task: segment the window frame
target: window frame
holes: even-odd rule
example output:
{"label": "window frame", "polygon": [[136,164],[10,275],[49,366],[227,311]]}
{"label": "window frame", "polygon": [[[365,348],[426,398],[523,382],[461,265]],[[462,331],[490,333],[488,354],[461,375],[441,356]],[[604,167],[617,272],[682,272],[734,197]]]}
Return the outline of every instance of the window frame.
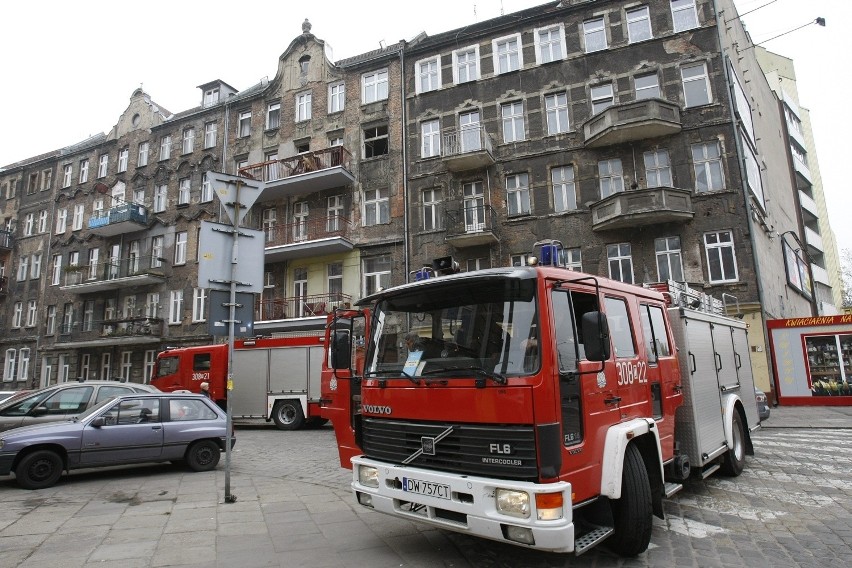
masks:
{"label": "window frame", "polygon": [[389,76],[387,67],[364,73],[361,76],[361,99],[363,105],[379,102],[388,99],[389,91]]}
{"label": "window frame", "polygon": [[374,293],[380,288],[386,288],[390,286],[392,279],[392,257],[388,254],[362,258],[362,286],[363,298]]}
{"label": "window frame", "polygon": [[139,143],[137,154],[137,167],[143,167],[148,165],[149,161],[149,157],[150,145],[148,141],[143,142]]}
{"label": "window frame", "polygon": [[[526,140],[525,115],[525,107],[523,99],[514,101],[508,101],[500,104],[500,108],[501,124],[503,132],[503,143],[514,143]],[[508,109],[510,114],[506,114]]]}
{"label": "window frame", "polygon": [[[632,44],[653,39],[653,31],[650,16],[650,9],[648,5],[636,6],[625,9],[625,23],[627,30],[628,43]],[[641,32],[647,32],[647,36],[634,39],[631,30],[631,24],[635,24],[638,22],[646,22],[646,28],[642,28]],[[632,14],[634,15],[643,11],[644,16],[630,18]]]}
{"label": "window frame", "polygon": [[[590,85],[589,98],[591,106],[592,116],[596,115],[615,105],[615,91],[612,82],[599,83],[594,85]],[[596,95],[595,91],[605,88],[608,88],[608,94],[605,96]],[[609,103],[598,109],[602,101],[609,101]]]}
{"label": "window frame", "polygon": [[[680,66],[681,82],[684,100],[684,108],[694,108],[713,104],[714,100],[709,77],[709,73],[706,60],[705,61],[691,62]],[[688,85],[691,86],[702,81],[704,88],[702,92],[707,95],[699,102],[690,102],[688,93],[695,89],[688,89]],[[698,68],[703,69],[703,74],[687,77],[684,74],[684,70]]]}
{"label": "window frame", "polygon": [[312,116],[312,91],[306,91],[295,94],[295,123],[311,120]]}
{"label": "window frame", "polygon": [[[544,98],[545,119],[547,134],[549,136],[565,133],[570,131],[571,127],[571,122],[569,114],[569,106],[566,92],[562,91],[544,94]],[[564,116],[565,125],[562,128],[562,123],[561,116]],[[553,106],[550,105],[549,99],[553,99]],[[560,102],[560,97],[564,98],[564,102]],[[551,128],[553,123],[555,129]]]}
{"label": "window frame", "polygon": [[[715,191],[721,191],[725,189],[725,181],[723,151],[720,139],[707,142],[699,142],[690,145],[690,151],[693,163],[693,171],[695,183],[695,193],[707,193]],[[713,166],[715,163],[718,168],[719,182],[719,187],[715,187],[712,183],[714,171]],[[715,157],[708,157],[707,149],[714,145],[719,156]],[[695,150],[700,146],[702,155],[700,160],[696,160]],[[705,188],[699,188],[699,180],[702,174],[705,179]],[[703,172],[698,172],[700,167]]]}
{"label": "window frame", "polygon": [[[700,26],[695,0],[671,0],[670,5],[672,20],[672,28],[674,33],[678,33],[696,28]],[[680,21],[690,20],[682,28],[678,23],[679,20],[678,15],[691,9],[691,14],[686,15],[686,18],[680,18]],[[679,3],[679,6],[674,6]]]}
{"label": "window frame", "polygon": [[164,135],[160,140],[160,151],[158,157],[158,161],[168,160],[170,157],[172,145],[172,139],[171,135]]}
{"label": "window frame", "polygon": [[[553,201],[553,211],[556,213],[561,213],[569,211],[574,211],[578,209],[578,204],[576,188],[576,173],[573,165],[566,165],[564,166],[555,166],[550,169],[551,193]],[[566,179],[565,173],[571,171],[570,179]],[[558,172],[560,179],[555,178]],[[573,207],[570,205],[573,201]]]}
{"label": "window frame", "polygon": [[[611,158],[598,161],[598,171],[600,200],[624,191],[624,181],[623,164],[620,158]],[[605,186],[609,189],[605,192],[604,180],[609,180],[610,183]],[[618,168],[617,174],[613,167],[617,162]],[[607,171],[605,172],[602,167],[605,163]]]}
{"label": "window frame", "polygon": [[[656,71],[649,73],[645,73],[634,76],[633,80],[634,94],[634,100],[645,100],[655,98],[662,98],[662,94],[659,82],[659,75]],[[639,81],[651,77],[655,79],[653,86],[649,85],[645,85],[639,86]],[[656,94],[652,95],[645,94],[653,89]]]}
{"label": "window frame", "polygon": [[[704,244],[708,281],[712,284],[721,284],[737,282],[739,281],[735,244],[732,229],[707,232],[701,237]],[[732,265],[733,273],[733,277],[725,277],[724,259],[722,249],[730,249],[730,261]],[[718,257],[719,267],[721,271],[720,278],[714,278],[711,257],[711,249]],[[708,237],[714,236],[718,237],[727,233],[729,240],[724,242],[720,241],[713,243],[708,242]]]}
{"label": "window frame", "polygon": [[[663,148],[658,148],[643,152],[643,162],[645,170],[645,175],[646,187],[650,188],[667,187],[674,187],[670,155],[667,149]],[[665,164],[660,165],[660,156],[665,156]],[[653,158],[653,162],[649,165],[649,158]],[[652,183],[651,179],[653,174],[655,181]],[[668,178],[663,180],[664,175]]]}
{"label": "window frame", "polygon": [[266,117],[266,124],[265,126],[266,130],[274,130],[280,128],[281,109],[281,105],[280,101],[267,102]]}
{"label": "window frame", "polygon": [[[466,47],[457,49],[452,52],[452,59],[453,81],[456,85],[478,80],[480,77],[480,64],[479,45],[475,44]],[[459,57],[462,55],[466,56],[472,53],[472,60],[465,60],[464,64],[466,78],[462,81],[461,77]],[[474,76],[469,76],[471,68]]]}
{"label": "window frame", "polygon": [[[563,22],[558,24],[535,28],[533,32],[534,36],[536,64],[541,65],[557,61],[561,61],[567,58],[565,28]],[[555,32],[557,33],[558,47],[560,52],[558,57],[554,57],[552,46],[555,44],[550,35],[547,42],[543,42],[541,34],[547,32]],[[545,57],[544,52],[545,45],[550,53]]]}
{"label": "window frame", "polygon": [[377,188],[375,189],[363,189],[363,209],[362,214],[363,223],[365,227],[387,224],[390,223],[389,188]]}
{"label": "window frame", "polygon": [[[415,94],[421,94],[442,89],[442,80],[441,55],[435,55],[415,62],[416,81],[415,84]],[[423,67],[425,65],[430,66],[424,74]],[[434,63],[434,70],[430,68]],[[424,82],[429,84],[424,86]]]}
{"label": "window frame", "polygon": [[188,237],[188,231],[179,231],[175,233],[174,258],[174,265],[184,265],[187,263]]}
{"label": "window frame", "polygon": [[[441,157],[441,140],[440,119],[436,118],[421,122],[421,158]],[[430,131],[426,132],[428,126]]]}
{"label": "window frame", "polygon": [[506,175],[505,182],[507,198],[506,204],[507,210],[507,216],[512,217],[516,216],[529,215],[531,212],[531,197],[528,172],[520,172]]}
{"label": "window frame", "polygon": [[218,139],[218,125],[216,121],[205,122],[204,147],[202,148],[207,149],[213,148],[217,145]]}
{"label": "window frame", "polygon": [[328,113],[331,114],[341,112],[345,109],[345,82],[336,82],[328,85]]}
{"label": "window frame", "polygon": [[[684,281],[683,262],[683,251],[680,236],[675,235],[655,238],[654,243],[655,258],[657,267],[658,281],[663,282],[669,280]],[[662,267],[665,262],[665,271],[669,277],[664,277]],[[674,266],[675,261],[677,270],[673,270]],[[672,245],[676,239],[676,246]]]}
{"label": "window frame", "polygon": [[[516,33],[496,38],[492,40],[492,57],[494,73],[495,76],[521,70],[524,66],[523,55],[523,43],[521,33]],[[508,47],[515,42],[515,46],[513,50]],[[502,45],[506,45],[506,50],[501,52]],[[504,60],[506,64],[503,70],[503,64]]]}
{"label": "window frame", "polygon": [[243,138],[251,136],[251,124],[252,112],[250,109],[241,111],[238,113],[237,128],[237,138]]}
{"label": "window frame", "polygon": [[[588,54],[606,50],[610,47],[608,43],[606,18],[603,14],[583,21],[581,25],[582,29],[583,47],[584,53]],[[598,47],[594,49],[590,49],[590,39],[596,38],[598,34],[602,34],[602,47]],[[599,22],[599,27],[591,27]]]}
{"label": "window frame", "polygon": [[194,150],[194,144],[195,130],[192,126],[188,128],[185,128],[182,132],[182,155],[191,154]]}
{"label": "window frame", "polygon": [[[633,284],[635,279],[635,274],[632,262],[632,248],[631,243],[627,242],[607,244],[606,249],[608,268],[608,274],[610,279],[631,284]],[[629,268],[630,274],[630,280],[623,280],[625,267]],[[617,267],[617,276],[613,271],[614,267]],[[623,265],[626,260],[627,265]]]}
{"label": "window frame", "polygon": [[108,172],[109,154],[101,154],[98,160],[97,179],[101,179],[106,177]]}

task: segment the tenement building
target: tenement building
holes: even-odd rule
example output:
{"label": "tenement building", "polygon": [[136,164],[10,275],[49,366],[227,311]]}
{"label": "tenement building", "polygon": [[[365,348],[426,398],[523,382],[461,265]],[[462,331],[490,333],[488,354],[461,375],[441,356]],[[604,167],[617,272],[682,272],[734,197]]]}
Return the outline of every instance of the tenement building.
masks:
{"label": "tenement building", "polygon": [[228,222],[211,182],[209,171],[240,175],[266,184],[243,224],[263,231],[266,240],[263,290],[255,302],[255,332],[266,334],[320,329],[328,313],[383,287],[403,283],[438,257],[452,257],[463,270],[525,264],[536,242],[557,240],[565,247],[559,261],[571,268],[640,285],[673,278],[725,300],[729,310],[748,319],[758,385],[769,388],[763,321],[767,319],[817,314],[832,310],[830,290],[814,294],[812,257],[803,246],[813,221],[797,187],[784,104],[768,82],[731,0],[562,0],[431,36],[426,34],[334,63],[308,23],[280,56],[275,77],[241,91],[218,79],[199,86],[199,106],[172,114],[139,88],[111,132],[0,169],[0,314],[4,385],[28,387],[81,378],[147,379],[158,350],[219,340],[208,333],[209,291],[197,278],[201,221]]}

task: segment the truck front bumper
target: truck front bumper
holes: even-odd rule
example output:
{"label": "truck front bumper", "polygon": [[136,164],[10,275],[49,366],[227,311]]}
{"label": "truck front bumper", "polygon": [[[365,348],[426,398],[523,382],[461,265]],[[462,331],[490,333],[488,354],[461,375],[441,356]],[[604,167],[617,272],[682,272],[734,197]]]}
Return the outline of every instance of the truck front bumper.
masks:
{"label": "truck front bumper", "polygon": [[[353,471],[352,488],[358,501],[362,505],[393,516],[426,523],[441,528],[503,542],[551,552],[573,552],[575,535],[571,504],[571,484],[566,482],[546,484],[502,480],[446,473],[411,467],[393,465],[359,456],[352,459]],[[505,513],[498,508],[496,496],[499,490],[526,492],[529,496],[529,514],[523,518]],[[562,506],[561,515],[544,520],[539,519],[535,495],[562,493]],[[377,469],[377,487],[363,484],[358,476],[361,466]]]}

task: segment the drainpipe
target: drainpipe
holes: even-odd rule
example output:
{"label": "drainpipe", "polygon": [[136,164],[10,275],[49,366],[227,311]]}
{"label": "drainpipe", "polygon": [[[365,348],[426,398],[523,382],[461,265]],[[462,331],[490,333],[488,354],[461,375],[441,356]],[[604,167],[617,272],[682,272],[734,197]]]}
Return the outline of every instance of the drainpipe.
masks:
{"label": "drainpipe", "polygon": [[401,46],[399,53],[400,57],[401,77],[400,87],[402,116],[402,162],[404,214],[403,218],[404,228],[404,270],[405,282],[408,282],[410,275],[410,251],[409,218],[408,168],[407,147],[407,136],[406,89],[405,58],[404,53],[406,44],[406,40],[400,40]]}

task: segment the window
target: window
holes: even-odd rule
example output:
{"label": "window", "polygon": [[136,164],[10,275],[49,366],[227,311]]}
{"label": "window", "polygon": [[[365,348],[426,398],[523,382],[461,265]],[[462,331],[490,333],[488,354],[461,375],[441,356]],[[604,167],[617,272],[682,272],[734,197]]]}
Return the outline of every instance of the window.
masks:
{"label": "window", "polygon": [[622,164],[620,159],[611,159],[598,162],[600,195],[601,199],[605,198],[618,192],[624,191],[624,184],[622,174]]}
{"label": "window", "polygon": [[104,304],[104,321],[110,321],[116,318],[117,309],[116,298],[106,298]]}
{"label": "window", "polygon": [[387,99],[388,95],[388,73],[387,68],[362,75],[362,103],[365,104]]}
{"label": "window", "polygon": [[202,175],[202,182],[200,200],[203,203],[212,201],[213,195],[212,184],[208,172],[204,172]]}
{"label": "window", "polygon": [[19,301],[14,304],[12,323],[11,328],[18,328],[22,327],[23,319],[23,302]]}
{"label": "window", "polygon": [[206,310],[207,290],[204,288],[193,288],[193,299],[192,322],[194,323],[206,321]]}
{"label": "window", "polygon": [[604,18],[601,17],[583,22],[583,29],[585,45],[585,52],[589,53],[607,49],[607,42]]}
{"label": "window", "polygon": [[152,237],[151,242],[151,268],[159,268],[162,264],[162,260],[164,241],[164,237],[161,235]]}
{"label": "window", "polygon": [[50,305],[47,307],[46,320],[46,335],[54,335],[56,331],[56,325],[57,309],[56,305]]}
{"label": "window", "polygon": [[118,158],[118,173],[126,172],[128,168],[129,156],[129,148],[124,148],[119,151]]}
{"label": "window", "polygon": [[43,191],[47,190],[51,188],[52,180],[52,170],[48,170],[41,171],[41,177],[40,190]]}
{"label": "window", "polygon": [[137,167],[145,166],[148,164],[149,146],[149,142],[146,141],[139,144],[138,148],[138,152]]}
{"label": "window", "polygon": [[19,260],[17,279],[18,282],[26,281],[29,269],[29,256],[22,256]]}
{"label": "window", "polygon": [[674,31],[679,32],[698,27],[698,18],[695,4],[695,0],[672,0],[671,7]]}
{"label": "window", "polygon": [[502,104],[501,108],[504,142],[507,143],[521,141],[525,139],[523,102],[517,102]]}
{"label": "window", "polygon": [[[70,163],[63,166],[63,178],[62,187],[66,188],[70,187],[72,182],[73,167]],[[7,193],[7,198],[9,197]]]}
{"label": "window", "polygon": [[167,184],[162,184],[155,187],[154,191],[153,206],[153,211],[156,213],[165,211],[166,207],[167,195],[168,188]]}
{"label": "window", "polygon": [[523,58],[521,48],[521,37],[519,33],[515,35],[496,39],[492,41],[492,49],[495,74],[501,74],[517,70],[523,67]]}
{"label": "window", "polygon": [[237,137],[246,137],[250,135],[251,131],[251,111],[243,111],[239,113],[238,120]]}
{"label": "window", "polygon": [[417,75],[416,92],[418,94],[436,90],[441,88],[441,74],[440,55],[429,59],[416,62]]}
{"label": "window", "polygon": [[675,280],[680,281],[684,280],[683,273],[680,237],[674,236],[655,239],[655,248],[658,276],[659,281]]}
{"label": "window", "polygon": [[48,232],[48,212],[46,209],[39,211],[37,225],[37,229],[38,233],[43,234]]}
{"label": "window", "polygon": [[38,186],[38,173],[32,173],[29,177],[29,181],[27,185],[27,195],[30,195],[36,193]]}
{"label": "window", "polygon": [[511,255],[510,262],[511,266],[515,267],[526,266],[527,264],[527,260],[528,254],[520,254],[518,255]]}
{"label": "window", "polygon": [[635,344],[633,337],[633,328],[630,324],[627,306],[625,300],[618,298],[606,297],[604,301],[609,327],[610,335],[614,349],[614,353],[617,358],[633,357],[636,355]]}
{"label": "window", "polygon": [[580,248],[570,248],[565,250],[566,267],[571,270],[578,271],[582,271],[582,257]]}
{"label": "window", "polygon": [[85,300],[84,305],[83,316],[81,326],[81,331],[93,331],[94,311],[94,307],[95,303],[94,300]]}
{"label": "window", "polygon": [[607,255],[609,267],[609,277],[613,279],[632,284],[633,282],[633,274],[631,245],[628,243],[607,245]]}
{"label": "window", "polygon": [[80,161],[79,168],[79,183],[85,183],[88,181],[89,159],[85,159]]}
{"label": "window", "polygon": [[327,290],[332,300],[340,299],[343,292],[343,264],[339,262],[335,262],[327,265]]}
{"label": "window", "polygon": [[423,215],[423,230],[434,230],[442,228],[442,220],[440,215],[441,193],[441,189],[427,189],[422,191]]}
{"label": "window", "polygon": [[100,377],[103,381],[111,377],[111,353],[107,352],[101,354],[101,367],[100,371],[101,375]]}
{"label": "window", "polygon": [[528,173],[523,173],[506,176],[507,202],[508,213],[510,216],[530,213],[530,196],[528,178]]}
{"label": "window", "polygon": [[717,232],[704,234],[705,248],[707,259],[709,281],[712,283],[734,282],[738,280],[736,261],[733,239],[731,231],[721,231]]}
{"label": "window", "polygon": [[217,103],[219,100],[220,91],[218,87],[214,87],[205,91],[203,98],[203,106],[205,107],[210,106]]}
{"label": "window", "polygon": [[299,122],[311,119],[311,107],[312,97],[310,92],[306,93],[296,94],[295,109],[295,121]]}
{"label": "window", "polygon": [[170,135],[166,135],[161,138],[160,145],[159,160],[161,161],[169,159],[171,150],[172,141]]}
{"label": "window", "polygon": [[572,166],[565,166],[561,167],[556,167],[551,170],[551,177],[553,196],[553,206],[555,212],[561,212],[575,210],[577,209],[577,200],[574,176],[574,170]]}
{"label": "window", "polygon": [[262,230],[264,231],[266,243],[272,242],[276,240],[276,230],[277,216],[275,208],[266,208],[262,210],[261,217]]}
{"label": "window", "polygon": [[279,128],[280,124],[280,102],[273,102],[267,104],[266,123],[266,129],[270,130]]}
{"label": "window", "polygon": [[108,154],[104,154],[99,157],[97,176],[98,179],[106,177],[108,168]]}
{"label": "window", "polygon": [[388,154],[389,150],[388,133],[388,125],[379,125],[364,128],[364,158],[371,158]]}
{"label": "window", "polygon": [[145,204],[145,187],[141,187],[133,190],[133,194],[132,201],[133,204],[141,205]]}
{"label": "window", "polygon": [[463,184],[463,199],[465,222],[465,231],[471,233],[481,231],[486,227],[486,212],[483,185],[482,181],[476,181]]}
{"label": "window", "polygon": [[293,220],[292,229],[294,242],[299,242],[307,240],[308,236],[308,228],[309,206],[306,201],[301,201],[293,203]]}
{"label": "window", "polygon": [[544,97],[545,104],[548,136],[569,131],[568,105],[566,93],[554,93]]}
{"label": "window", "polygon": [[421,151],[421,157],[424,158],[439,156],[441,152],[440,145],[440,129],[439,120],[435,119],[421,123],[422,142]]}
{"label": "window", "polygon": [[42,253],[39,252],[32,255],[31,259],[30,278],[32,279],[36,279],[40,278],[41,269]]}
{"label": "window", "polygon": [[93,280],[98,277],[99,261],[99,248],[93,248],[89,249],[88,262],[88,279]]}
{"label": "window", "polygon": [[389,287],[391,283],[391,257],[387,255],[365,259],[363,268],[364,280],[363,284],[365,296],[375,293],[380,289]]}
{"label": "window", "polygon": [[187,257],[187,234],[186,230],[181,232],[177,232],[175,236],[175,245],[174,264],[176,265],[185,264]]}
{"label": "window", "polygon": [[194,148],[194,141],[195,135],[194,128],[188,128],[183,131],[182,140],[182,154],[188,154],[193,152]]}
{"label": "window", "polygon": [[339,195],[335,196],[331,196],[327,198],[327,231],[331,233],[341,230],[341,220],[344,214],[344,209],[343,196]]}
{"label": "window", "polygon": [[82,229],[84,210],[84,204],[75,204],[74,208],[72,220],[72,230],[75,231]]}
{"label": "window", "polygon": [[31,236],[34,234],[35,220],[34,213],[28,213],[25,217],[24,228],[23,232],[24,236]]}
{"label": "window", "polygon": [[543,64],[564,59],[566,53],[565,44],[565,36],[563,23],[559,25],[541,29],[536,29],[534,33],[536,42],[536,60],[537,64]]}
{"label": "window", "polygon": [[466,260],[466,271],[469,272],[490,268],[490,264],[489,259],[485,258],[471,258]]}
{"label": "window", "polygon": [[613,87],[611,83],[592,86],[591,89],[592,114],[596,114],[601,112],[614,104],[614,100]]}
{"label": "window", "polygon": [[55,286],[60,284],[61,280],[62,258],[62,254],[54,254],[52,258],[52,270],[51,285]]}
{"label": "window", "polygon": [[180,324],[182,320],[184,290],[170,290],[169,313],[169,324]]}
{"label": "window", "polygon": [[686,108],[708,104],[712,102],[709,80],[707,74],[706,63],[700,63],[683,66],[681,70],[685,104]]}
{"label": "window", "polygon": [[204,147],[206,149],[212,148],[216,146],[217,142],[217,122],[210,122],[205,124]]}
{"label": "window", "polygon": [[657,73],[652,73],[650,74],[642,75],[635,77],[634,81],[635,95],[635,99],[638,100],[653,98],[660,98],[661,94],[659,86],[659,82]]}
{"label": "window", "polygon": [[668,151],[663,149],[645,152],[643,155],[646,175],[646,183],[648,188],[661,187],[673,187],[673,182]]}
{"label": "window", "polygon": [[183,178],[179,180],[178,205],[185,205],[190,203],[191,182],[190,178]]}
{"label": "window", "polygon": [[329,101],[328,104],[328,113],[334,113],[344,111],[345,101],[345,88],[344,83],[337,83],[328,86],[329,91],[328,96]]}
{"label": "window", "polygon": [[724,182],[720,146],[719,141],[705,143],[693,144],[691,148],[695,175],[696,191],[700,193],[724,189]]}
{"label": "window", "polygon": [[453,51],[453,73],[454,83],[458,84],[471,81],[476,81],[479,77],[479,49],[477,45]]}
{"label": "window", "polygon": [[388,189],[378,189],[374,190],[364,190],[364,226],[371,226],[379,224],[386,224],[390,222],[389,217],[389,208]]}
{"label": "window", "polygon": [[626,11],[629,43],[635,43],[653,38],[649,13],[649,9],[646,5],[641,7]]}
{"label": "window", "polygon": [[154,292],[152,293],[148,293],[146,297],[145,316],[151,318],[159,318],[160,301],[160,297],[158,292]]}

